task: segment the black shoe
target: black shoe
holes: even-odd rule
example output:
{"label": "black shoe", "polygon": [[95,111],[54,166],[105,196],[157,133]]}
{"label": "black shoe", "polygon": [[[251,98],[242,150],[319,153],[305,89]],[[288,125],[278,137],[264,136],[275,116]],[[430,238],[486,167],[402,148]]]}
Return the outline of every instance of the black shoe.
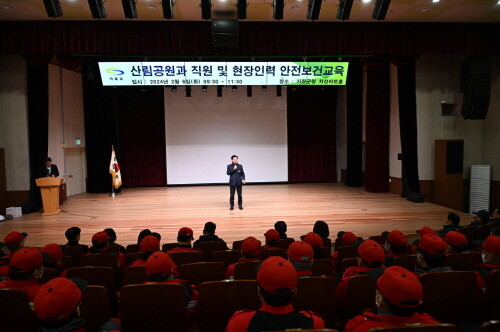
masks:
{"label": "black shoe", "polygon": [[234,210],[234,206],[232,206],[231,205],[230,210]]}
{"label": "black shoe", "polygon": [[239,206],[239,210],[243,210],[243,207],[241,206]]}

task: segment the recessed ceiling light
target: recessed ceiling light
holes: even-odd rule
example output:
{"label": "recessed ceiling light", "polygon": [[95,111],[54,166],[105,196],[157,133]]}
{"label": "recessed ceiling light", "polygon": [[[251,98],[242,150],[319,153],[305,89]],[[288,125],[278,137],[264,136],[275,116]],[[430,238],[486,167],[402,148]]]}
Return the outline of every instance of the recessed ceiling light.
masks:
{"label": "recessed ceiling light", "polygon": [[429,8],[427,7],[421,7],[417,9],[416,8],[416,12],[425,12],[429,10]]}
{"label": "recessed ceiling light", "polygon": [[367,3],[371,2],[371,0],[362,0],[363,3]]}
{"label": "recessed ceiling light", "polygon": [[292,11],[300,9],[300,6],[291,6],[290,9]]}
{"label": "recessed ceiling light", "polygon": [[154,4],[149,4],[148,3],[147,8],[151,10],[155,10],[159,9],[158,5]]}
{"label": "recessed ceiling light", "polygon": [[6,10],[12,10],[16,9],[16,7],[12,5],[8,4],[4,4],[3,6],[2,4],[2,8]]}
{"label": "recessed ceiling light", "polygon": [[432,0],[433,3],[437,3],[441,0]]}

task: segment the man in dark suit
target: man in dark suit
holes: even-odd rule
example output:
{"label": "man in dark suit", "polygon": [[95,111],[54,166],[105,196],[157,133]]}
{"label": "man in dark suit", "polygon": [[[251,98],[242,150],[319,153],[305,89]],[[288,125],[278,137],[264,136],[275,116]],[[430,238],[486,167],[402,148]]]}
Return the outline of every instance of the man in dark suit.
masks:
{"label": "man in dark suit", "polygon": [[45,166],[42,167],[40,173],[40,177],[57,177],[59,176],[59,172],[57,166],[54,164],[52,164],[52,159],[49,157],[48,156],[45,160]]}
{"label": "man in dark suit", "polygon": [[227,166],[227,173],[230,177],[229,181],[230,189],[230,210],[234,210],[234,195],[236,190],[238,194],[238,205],[240,210],[243,210],[242,201],[242,184],[246,184],[245,178],[245,174],[243,170],[243,166],[240,164],[238,164],[238,156],[234,155],[231,157],[232,163]]}

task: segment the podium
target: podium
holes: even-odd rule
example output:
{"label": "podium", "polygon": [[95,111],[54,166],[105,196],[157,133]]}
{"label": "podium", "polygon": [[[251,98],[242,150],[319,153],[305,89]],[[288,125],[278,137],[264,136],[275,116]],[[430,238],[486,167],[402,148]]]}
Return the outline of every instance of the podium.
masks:
{"label": "podium", "polygon": [[35,180],[37,186],[40,187],[42,198],[44,211],[41,215],[52,215],[59,214],[60,210],[59,205],[60,187],[63,182],[63,178],[47,177],[43,177]]}

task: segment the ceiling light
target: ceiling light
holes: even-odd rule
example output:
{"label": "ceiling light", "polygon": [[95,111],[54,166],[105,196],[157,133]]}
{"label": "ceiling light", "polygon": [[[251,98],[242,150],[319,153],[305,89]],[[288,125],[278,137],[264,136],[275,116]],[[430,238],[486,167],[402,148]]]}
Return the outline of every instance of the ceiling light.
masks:
{"label": "ceiling light", "polygon": [[432,0],[433,3],[437,3],[441,0]]}
{"label": "ceiling light", "polygon": [[363,3],[368,3],[372,1],[373,0],[362,0]]}
{"label": "ceiling light", "polygon": [[416,9],[416,12],[424,12],[428,11],[428,7],[423,7]]}

